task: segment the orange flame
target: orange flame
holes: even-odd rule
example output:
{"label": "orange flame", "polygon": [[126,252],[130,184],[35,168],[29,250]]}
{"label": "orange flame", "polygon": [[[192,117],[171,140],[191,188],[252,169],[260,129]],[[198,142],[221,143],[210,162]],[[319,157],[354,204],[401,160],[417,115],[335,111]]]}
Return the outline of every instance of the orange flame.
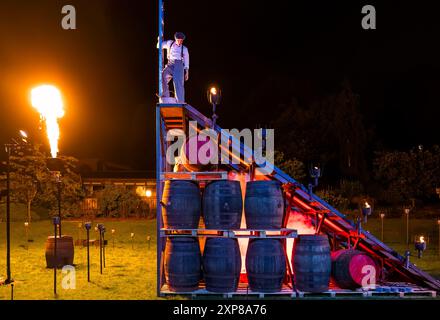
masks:
{"label": "orange flame", "polygon": [[60,91],[55,87],[51,85],[42,85],[31,90],[31,99],[32,105],[40,114],[40,119],[45,121],[47,133],[51,150],[51,154],[53,158],[56,158],[58,151],[58,142],[60,135],[60,131],[58,123],[58,119],[64,117],[63,100]]}
{"label": "orange flame", "polygon": [[424,243],[425,242],[424,237],[425,236],[420,236],[420,243]]}

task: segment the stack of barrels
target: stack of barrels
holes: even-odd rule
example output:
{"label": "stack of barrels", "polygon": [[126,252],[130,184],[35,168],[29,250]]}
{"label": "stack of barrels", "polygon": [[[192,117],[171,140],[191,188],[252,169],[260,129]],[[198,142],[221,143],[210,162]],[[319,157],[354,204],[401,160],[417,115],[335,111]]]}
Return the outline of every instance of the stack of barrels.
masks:
{"label": "stack of barrels", "polygon": [[[235,292],[238,287],[242,265],[239,245],[236,238],[208,237],[202,255],[198,238],[189,236],[167,237],[165,248],[164,263],[165,279],[170,290],[177,292],[195,291],[199,286],[200,280],[204,279],[207,291],[223,293]],[[184,180],[172,180],[166,182],[162,200],[162,212],[165,228],[178,229],[197,229],[202,212],[206,228],[216,230],[240,230],[243,206],[241,187],[238,181],[223,180],[213,181],[207,184],[202,196],[197,182]],[[342,250],[331,253],[328,237],[324,235],[299,235],[294,244],[292,255],[292,264],[296,289],[305,292],[322,292],[328,290],[331,275],[340,288],[354,289],[361,286],[366,264],[377,266],[367,254],[354,250]],[[286,274],[287,260],[283,239],[265,238],[254,238],[249,241],[245,262],[249,287],[252,291],[263,292],[280,292]],[[253,181],[247,183],[244,205],[247,229],[262,230],[276,230],[282,228],[285,211],[285,203],[280,183],[276,181]]]}
{"label": "stack of barrels", "polygon": [[[198,238],[192,237],[168,237],[166,243],[164,260],[165,276],[170,290],[178,292],[191,291],[197,289],[201,278],[201,256]],[[166,228],[179,229],[196,229],[198,225],[201,213],[201,198],[198,183],[184,180],[172,180],[165,183],[162,200],[162,211],[164,225]]]}
{"label": "stack of barrels", "polygon": [[[286,270],[286,256],[283,245],[280,239],[260,239],[256,238],[249,241],[246,257],[246,266],[249,284],[249,288],[253,291],[266,292],[276,292],[281,290]],[[272,229],[278,229],[282,228],[285,207],[281,184],[276,181],[254,181],[247,183],[245,201],[245,212],[246,224],[248,229],[259,229],[263,230]]]}
{"label": "stack of barrels", "polygon": [[[238,242],[236,238],[209,237],[206,241],[202,257],[200,249],[198,238],[192,237],[167,237],[164,261],[165,279],[170,289],[177,292],[193,291],[198,288],[200,279],[204,278],[207,290],[214,292],[233,292],[237,290],[241,271],[241,256]],[[227,180],[214,181],[207,184],[201,197],[197,182],[182,180],[172,180],[166,182],[163,194],[162,205],[163,222],[166,228],[179,229],[197,229],[202,211],[206,228],[217,230],[240,229],[243,207],[243,202],[240,182]],[[281,290],[286,268],[286,257],[282,243],[279,239],[250,239],[246,257],[246,265],[250,289],[254,291],[267,292],[275,292]],[[281,185],[274,181],[256,181],[247,183],[245,202],[245,215],[248,229],[281,229],[284,212],[284,203]]]}

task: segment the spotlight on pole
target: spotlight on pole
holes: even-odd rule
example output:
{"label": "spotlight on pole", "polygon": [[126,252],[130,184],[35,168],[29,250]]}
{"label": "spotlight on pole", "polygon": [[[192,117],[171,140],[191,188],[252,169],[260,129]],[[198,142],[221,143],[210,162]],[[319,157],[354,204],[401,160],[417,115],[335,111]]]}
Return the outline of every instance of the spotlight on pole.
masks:
{"label": "spotlight on pole", "polygon": [[211,87],[208,91],[208,99],[211,104],[215,104],[216,105],[220,104],[222,96],[221,95],[221,90],[216,87]]}
{"label": "spotlight on pole", "polygon": [[423,251],[427,250],[426,249],[426,242],[424,238],[424,236],[420,236],[418,241],[415,242],[415,248],[418,252],[418,258],[421,258],[422,256]]}
{"label": "spotlight on pole", "polygon": [[28,251],[29,247],[29,231],[28,233],[29,224],[28,222],[24,222],[25,231],[26,239],[26,248]]}
{"label": "spotlight on pole", "polygon": [[213,109],[212,122],[212,128],[215,129],[216,121],[218,117],[216,114],[216,106],[220,104],[221,100],[221,90],[214,86],[210,88],[207,93],[207,97],[210,104],[212,104]]}
{"label": "spotlight on pole", "polygon": [[116,230],[114,229],[111,230],[112,236],[112,245],[114,249],[115,243],[115,238],[114,237]]}
{"label": "spotlight on pole", "polygon": [[103,272],[102,270],[103,266],[103,233],[105,230],[105,228],[103,224],[97,224],[97,226],[96,227],[99,232],[100,238],[99,242],[100,252],[100,274],[104,273]]}
{"label": "spotlight on pole", "polygon": [[23,130],[19,130],[22,142],[27,143],[28,136],[26,132]]}
{"label": "spotlight on pole", "polygon": [[364,223],[367,223],[368,219],[368,215],[369,217],[372,213],[372,209],[370,204],[366,201],[365,201],[362,208],[362,214],[364,218]]}
{"label": "spotlight on pole", "polygon": [[313,188],[317,187],[319,183],[319,179],[322,175],[322,173],[321,169],[319,165],[311,165],[309,171],[310,178],[314,180],[313,181],[309,183],[308,188],[310,200],[312,198]]}
{"label": "spotlight on pole", "polygon": [[102,267],[106,268],[105,267],[105,240],[104,235],[106,231],[106,229],[104,225],[103,224],[99,224],[97,225],[100,235],[100,255],[101,275],[102,273]]}
{"label": "spotlight on pole", "polygon": [[135,234],[132,232],[130,235],[131,239],[132,249],[134,249],[134,243],[133,242]]}
{"label": "spotlight on pole", "polygon": [[404,259],[405,268],[408,269],[409,269],[410,263],[410,258],[411,254],[409,250],[406,250],[404,254],[405,260]]}

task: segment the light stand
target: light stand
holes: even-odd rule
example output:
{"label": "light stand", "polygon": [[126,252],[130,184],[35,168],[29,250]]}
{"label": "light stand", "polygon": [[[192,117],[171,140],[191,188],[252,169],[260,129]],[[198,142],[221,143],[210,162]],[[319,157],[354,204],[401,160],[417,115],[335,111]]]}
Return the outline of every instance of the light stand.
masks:
{"label": "light stand", "polygon": [[29,229],[29,223],[27,222],[24,223],[26,238],[26,250],[30,249],[29,248],[29,232],[28,227]]}
{"label": "light stand", "polygon": [[319,179],[322,175],[321,169],[317,166],[311,166],[309,172],[310,177],[314,180],[308,184],[308,189],[310,200],[312,200],[313,188],[317,187],[319,183]]}
{"label": "light stand", "polygon": [[101,247],[102,253],[103,266],[104,268],[106,267],[105,250],[105,235],[106,229],[104,225],[102,224],[98,225],[98,227],[100,231],[100,239],[101,237],[100,243],[102,243]]}
{"label": "light stand", "polygon": [[368,219],[368,215],[369,216],[371,215],[373,211],[371,207],[367,201],[366,203],[365,201],[364,206],[361,211],[362,211],[362,214],[364,218],[364,223],[367,223]]}
{"label": "light stand", "polygon": [[440,257],[440,218],[438,221],[437,219],[437,223],[439,228],[439,236],[437,237],[439,237],[438,241],[439,241],[438,245],[439,255]]}
{"label": "light stand", "polygon": [[90,281],[90,234],[91,224],[90,222],[86,222],[84,225],[84,226],[86,230],[87,238],[87,244],[86,242],[87,250],[87,278],[89,283]]}
{"label": "light stand", "polygon": [[7,277],[3,284],[7,284],[5,285],[12,283],[13,281],[11,277],[10,253],[10,164],[11,148],[13,148],[17,145],[13,144],[6,144],[5,146],[7,154],[7,160],[6,183],[7,192],[6,199],[6,240],[7,244],[6,253],[6,263]]}
{"label": "light stand", "polygon": [[10,284],[14,281],[11,277],[11,244],[10,221],[10,192],[11,194],[10,185],[10,172],[11,170],[10,165],[10,161],[11,153],[19,146],[27,143],[27,135],[24,131],[20,130],[21,137],[22,143],[18,142],[14,139],[12,139],[12,143],[5,144],[5,150],[7,154],[6,182],[6,243],[6,278],[3,283],[6,285]]}
{"label": "light stand", "polygon": [[383,213],[380,214],[381,222],[381,240],[383,243],[384,239],[384,220],[385,214]]}
{"label": "light stand", "polygon": [[60,221],[59,217],[55,216],[52,220],[53,220],[54,230],[54,280],[53,284],[54,290],[54,294],[56,297],[57,293],[57,284],[56,286],[58,260],[57,257],[57,230],[59,226],[60,222]]}
{"label": "light stand", "polygon": [[215,130],[216,122],[216,121],[218,117],[216,113],[216,106],[220,104],[221,100],[221,90],[215,87],[213,87],[209,89],[207,93],[208,100],[212,105],[213,109],[212,122],[212,129]]}
{"label": "light stand", "polygon": [[408,248],[409,246],[409,218],[410,208],[404,208],[404,213],[406,217],[406,242]]}
{"label": "light stand", "polygon": [[410,263],[410,256],[411,254],[409,250],[406,250],[404,255],[405,259],[404,264],[405,262],[405,268],[408,269],[409,269]]}
{"label": "light stand", "polygon": [[103,231],[101,230],[105,229],[103,224],[98,224],[97,227],[99,231],[100,238],[99,242],[100,250],[100,274],[104,273],[103,272],[102,270],[103,268],[103,235]]}

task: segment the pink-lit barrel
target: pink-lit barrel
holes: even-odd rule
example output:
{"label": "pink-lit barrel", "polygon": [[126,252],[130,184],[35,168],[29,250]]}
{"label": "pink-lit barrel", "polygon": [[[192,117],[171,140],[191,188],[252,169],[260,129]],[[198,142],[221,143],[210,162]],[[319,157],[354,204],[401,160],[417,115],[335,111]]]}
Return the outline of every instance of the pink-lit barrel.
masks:
{"label": "pink-lit barrel", "polygon": [[182,147],[182,164],[187,170],[192,171],[210,171],[214,169],[214,165],[210,162],[213,162],[215,158],[218,158],[218,146],[216,143],[206,136],[196,136],[189,136]]}
{"label": "pink-lit barrel", "polygon": [[337,286],[344,289],[356,289],[362,287],[363,283],[369,284],[379,278],[379,269],[375,260],[368,254],[357,250],[347,249],[344,249],[332,252],[331,256],[332,262],[332,278]]}

